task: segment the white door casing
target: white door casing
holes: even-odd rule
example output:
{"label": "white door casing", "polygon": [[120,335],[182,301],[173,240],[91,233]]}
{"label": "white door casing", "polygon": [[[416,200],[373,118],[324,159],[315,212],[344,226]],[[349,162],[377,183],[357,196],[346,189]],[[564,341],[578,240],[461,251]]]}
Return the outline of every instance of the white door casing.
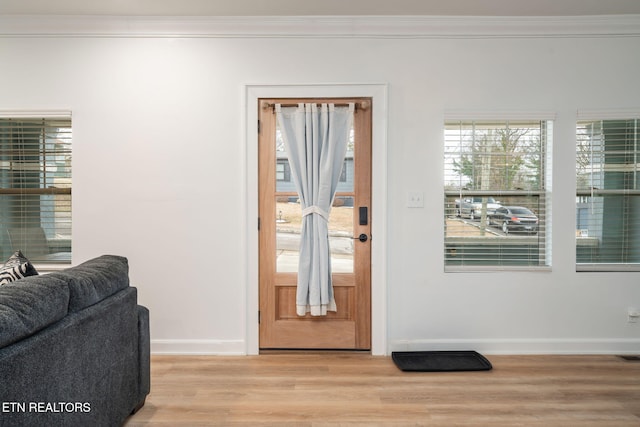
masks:
{"label": "white door casing", "polygon": [[372,210],[377,217],[372,223],[371,286],[371,354],[376,355],[384,355],[388,354],[387,343],[387,321],[386,236],[387,166],[386,162],[387,102],[387,84],[316,84],[294,85],[258,85],[248,84],[243,86],[244,145],[244,186],[246,190],[243,202],[246,227],[244,236],[240,236],[244,244],[244,254],[246,267],[245,284],[246,311],[244,318],[246,322],[246,353],[251,355],[259,353],[259,332],[258,313],[259,309],[258,222],[258,98],[345,97],[371,97],[373,106],[372,117]]}

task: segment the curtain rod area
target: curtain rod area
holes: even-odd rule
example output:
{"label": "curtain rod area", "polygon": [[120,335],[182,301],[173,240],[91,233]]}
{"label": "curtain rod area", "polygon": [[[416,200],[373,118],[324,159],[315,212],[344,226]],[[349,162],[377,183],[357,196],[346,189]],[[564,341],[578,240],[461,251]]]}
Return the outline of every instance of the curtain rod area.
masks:
{"label": "curtain rod area", "polygon": [[[300,103],[275,103],[264,101],[261,104],[261,108],[265,110],[270,109],[270,108],[275,109],[275,105],[279,104],[283,107],[297,107]],[[367,110],[370,105],[369,101],[365,100],[360,101],[356,101],[352,102],[355,106],[356,109]],[[350,103],[344,102],[339,103],[333,102],[334,106],[349,106]],[[323,102],[316,102],[316,105],[321,105]],[[331,103],[330,101],[326,103]]]}

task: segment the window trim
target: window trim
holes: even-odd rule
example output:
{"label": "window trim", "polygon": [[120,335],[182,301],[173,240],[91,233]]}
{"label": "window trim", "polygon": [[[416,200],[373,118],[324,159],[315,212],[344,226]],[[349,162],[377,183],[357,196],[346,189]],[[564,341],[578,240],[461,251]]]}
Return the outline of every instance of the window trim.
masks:
{"label": "window trim", "polygon": [[[472,121],[477,122],[496,121],[500,122],[521,121],[545,121],[550,123],[551,129],[547,131],[550,138],[543,147],[544,153],[544,184],[542,189],[533,191],[529,190],[449,190],[443,189],[443,196],[446,202],[447,197],[490,196],[494,197],[515,196],[536,196],[544,200],[545,206],[545,219],[546,231],[544,237],[545,242],[544,247],[545,263],[540,265],[521,265],[447,265],[445,252],[448,240],[443,232],[443,245],[445,250],[442,254],[442,263],[445,273],[460,273],[512,271],[547,272],[552,271],[552,187],[553,147],[556,131],[556,113],[549,111],[524,111],[502,110],[485,111],[465,110],[450,110],[444,112],[441,135],[444,135],[448,122],[459,121]],[[443,206],[446,212],[446,205]]]}
{"label": "window trim", "polygon": [[[616,120],[640,120],[640,109],[634,108],[622,108],[618,109],[581,109],[577,110],[576,119],[574,125],[575,149],[577,149],[578,140],[577,127],[580,122]],[[578,263],[576,258],[575,267],[575,272],[636,272],[640,271],[640,263]],[[580,189],[576,187],[575,192],[576,201],[573,208],[577,209],[577,199],[580,197],[594,197],[609,195],[619,195],[640,196],[640,189],[636,190],[614,189]],[[574,251],[577,253],[579,242],[576,235],[574,242]],[[624,167],[624,165],[618,165],[618,167]]]}
{"label": "window trim", "polygon": [[40,111],[30,110],[0,110],[0,118],[7,119],[11,118],[16,119],[72,119],[72,114],[71,110],[44,110]]}
{"label": "window trim", "polygon": [[[71,109],[61,109],[39,110],[17,109],[0,109],[0,119],[5,119],[28,120],[37,119],[54,120],[58,119],[69,120],[73,123],[73,115]],[[47,188],[21,189],[0,189],[0,194],[7,195],[31,194],[38,195],[71,195],[74,188]],[[71,257],[69,261],[61,262],[33,263],[37,270],[41,272],[59,271],[68,268],[73,262],[73,249],[70,255]],[[73,248],[73,238],[72,236],[71,247]]]}

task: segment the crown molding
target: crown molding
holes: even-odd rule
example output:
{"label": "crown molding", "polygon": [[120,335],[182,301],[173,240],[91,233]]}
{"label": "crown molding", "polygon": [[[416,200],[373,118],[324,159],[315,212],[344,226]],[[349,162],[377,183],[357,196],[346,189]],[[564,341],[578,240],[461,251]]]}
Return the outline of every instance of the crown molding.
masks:
{"label": "crown molding", "polygon": [[150,37],[227,38],[405,38],[409,39],[432,38],[505,38],[524,37],[539,38],[562,37],[640,37],[640,15],[621,15],[550,17],[523,17],[395,16],[287,17],[174,17],[43,15],[0,15],[0,37]]}

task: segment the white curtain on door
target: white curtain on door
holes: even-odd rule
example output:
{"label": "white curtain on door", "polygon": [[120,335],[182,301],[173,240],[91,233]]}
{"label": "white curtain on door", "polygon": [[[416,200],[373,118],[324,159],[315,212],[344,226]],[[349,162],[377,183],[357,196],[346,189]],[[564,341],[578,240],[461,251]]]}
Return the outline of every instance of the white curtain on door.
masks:
{"label": "white curtain on door", "polygon": [[297,290],[297,315],[303,316],[310,312],[314,316],[324,316],[329,311],[336,311],[336,307],[331,279],[331,261],[328,230],[329,215],[343,165],[353,120],[354,104],[350,103],[348,107],[339,107],[332,104],[301,104],[296,107],[286,107],[276,104],[276,113],[290,165],[292,178],[297,188],[302,210],[302,221]]}

